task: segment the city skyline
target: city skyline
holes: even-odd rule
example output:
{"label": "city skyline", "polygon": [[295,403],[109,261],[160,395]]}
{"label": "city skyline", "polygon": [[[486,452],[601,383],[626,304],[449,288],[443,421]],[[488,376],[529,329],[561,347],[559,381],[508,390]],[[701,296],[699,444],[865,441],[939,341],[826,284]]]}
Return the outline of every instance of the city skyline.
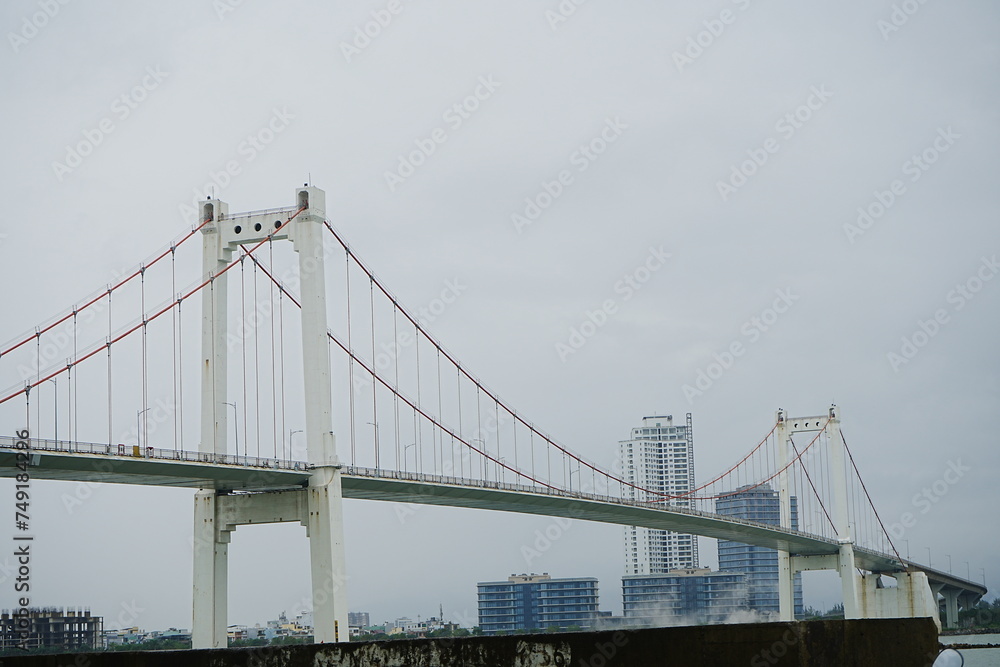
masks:
{"label": "city skyline", "polygon": [[[13,341],[110,284],[192,227],[195,201],[210,194],[243,211],[286,203],[293,188],[307,181],[327,190],[329,218],[357,252],[458,359],[540,429],[601,468],[615,465],[617,443],[642,414],[694,414],[699,479],[710,479],[736,463],[771,427],[776,409],[815,415],[835,401],[871,497],[902,556],[1000,587],[1000,534],[975,509],[1000,505],[993,419],[1000,407],[999,292],[994,267],[1000,247],[991,181],[998,145],[994,44],[1000,11],[987,1],[927,5],[891,31],[892,2],[807,7],[793,2],[634,7],[586,4],[553,25],[546,6],[520,1],[493,7],[409,4],[362,49],[353,41],[384,5],[304,5],[292,31],[287,7],[181,1],[157,7],[66,3],[37,27],[38,2],[17,0],[0,8],[8,44],[2,56],[8,143],[0,189],[8,208],[0,229],[0,259],[9,275],[0,340]],[[614,582],[623,575],[621,526],[461,509],[346,500],[347,605],[388,619],[397,610],[442,603],[450,620],[475,617],[474,583],[494,573],[544,571]],[[191,627],[192,491],[39,480],[33,486],[33,604],[84,606],[149,627]],[[301,525],[240,526],[231,543],[229,621],[242,624],[309,604],[308,547]],[[37,437],[67,436],[66,382],[40,387],[31,398],[57,417]],[[807,571],[804,604],[830,607],[840,596],[837,578]],[[148,443],[166,447],[170,395],[150,396]],[[117,387],[123,401],[112,438],[137,431],[138,391]],[[23,428],[24,402],[0,410],[0,435]],[[300,446],[305,426],[296,418],[278,438]],[[104,434],[102,410],[79,414],[83,426]],[[717,567],[714,544],[699,539],[700,564]],[[610,585],[600,596],[606,609],[621,608],[621,591]],[[11,592],[11,562],[0,555],[0,590]],[[439,127],[448,139],[411,162]],[[24,386],[15,367],[0,377],[2,387]],[[13,482],[0,479],[0,496],[13,503]],[[723,8],[736,20],[713,36]],[[178,290],[197,277],[179,267]],[[338,448],[348,448],[347,429],[337,430]],[[9,543],[17,528],[6,524],[0,536]],[[368,441],[375,428],[357,424]]]}

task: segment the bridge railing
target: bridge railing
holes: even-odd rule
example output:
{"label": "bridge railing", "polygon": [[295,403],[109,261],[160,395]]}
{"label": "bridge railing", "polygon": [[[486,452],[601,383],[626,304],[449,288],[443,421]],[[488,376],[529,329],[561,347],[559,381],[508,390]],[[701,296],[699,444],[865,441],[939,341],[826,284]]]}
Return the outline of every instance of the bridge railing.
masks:
{"label": "bridge railing", "polygon": [[[729,516],[724,516],[689,507],[662,502],[652,502],[580,490],[567,490],[538,485],[528,485],[485,479],[478,479],[413,472],[370,468],[358,466],[342,466],[342,473],[353,476],[463,487],[469,487],[592,501],[601,503],[658,510],[667,510],[683,514],[713,519],[724,518],[727,522],[781,532],[793,536],[803,536],[837,545],[835,540],[823,536]],[[30,451],[44,451],[119,457],[165,460],[266,469],[308,472],[314,467],[306,462],[269,458],[197,452],[120,444],[92,443],[32,438]],[[15,449],[16,437],[0,436],[0,449]],[[891,554],[886,554],[870,549],[863,550],[872,554],[892,558]]]}
{"label": "bridge railing", "polygon": [[683,514],[713,519],[723,518],[728,522],[780,532],[793,536],[803,536],[837,545],[836,541],[827,537],[734,517],[721,515],[692,508],[661,502],[651,502],[581,491],[571,491],[542,486],[525,485],[489,480],[472,479],[413,472],[376,469],[357,466],[343,466],[342,473],[353,476],[418,482],[428,484],[440,484],[458,486],[465,488],[472,487],[521,493],[527,493],[566,498],[588,500],[609,504],[658,510],[667,510]]}
{"label": "bridge railing", "polygon": [[[45,451],[136,458],[167,460],[258,468],[306,471],[310,466],[305,462],[280,459],[237,455],[208,453],[121,444],[94,443],[30,438],[30,451]],[[17,438],[6,436],[0,436],[0,448],[14,449]]]}

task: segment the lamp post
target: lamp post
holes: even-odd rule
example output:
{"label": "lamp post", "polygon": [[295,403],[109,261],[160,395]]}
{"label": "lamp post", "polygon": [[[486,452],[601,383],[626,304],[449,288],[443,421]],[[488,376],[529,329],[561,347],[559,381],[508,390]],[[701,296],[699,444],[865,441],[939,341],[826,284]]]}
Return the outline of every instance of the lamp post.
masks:
{"label": "lamp post", "polygon": [[[225,405],[230,406],[234,408],[234,433],[236,453],[237,457],[239,454],[238,425],[238,415],[237,402],[236,401],[232,402],[224,402]],[[244,455],[246,456],[246,452]]]}
{"label": "lamp post", "polygon": [[[141,416],[146,412],[152,408],[148,407],[147,408],[137,411],[137,444],[141,446],[142,445],[141,436],[142,431],[140,424],[141,420]],[[148,441],[146,444],[148,445]]]}
{"label": "lamp post", "polygon": [[926,547],[928,554],[928,566],[930,567],[932,566],[931,551],[930,547]]}
{"label": "lamp post", "polygon": [[909,541],[910,540],[906,539],[901,540],[906,544],[905,551],[907,560],[911,559],[910,558],[909,549]]}
{"label": "lamp post", "polygon": [[948,571],[950,575],[952,572],[952,558],[950,554],[946,554],[946,555],[948,559]]}
{"label": "lamp post", "polygon": [[[404,472],[407,468],[407,457],[409,448],[416,446],[416,443],[410,443],[412,444],[405,445],[403,450],[404,454],[404,460],[403,462]],[[416,451],[415,453],[415,469],[416,467]]]}
{"label": "lamp post", "polygon": [[572,486],[573,474],[579,474],[580,472],[579,468],[575,470],[571,469],[569,473],[569,490],[571,493],[573,489]]}
{"label": "lamp post", "polygon": [[289,444],[288,459],[291,463],[294,448],[293,445],[293,436],[297,433],[301,433],[305,432],[301,429],[289,429]]}
{"label": "lamp post", "polygon": [[481,444],[483,453],[482,462],[482,475],[483,481],[487,481],[486,480],[488,476],[487,471],[487,457],[488,451],[485,440],[478,438],[474,438],[469,441],[472,442],[477,442]]}
{"label": "lamp post", "polygon": [[376,469],[379,469],[379,425],[375,422],[366,422],[374,427],[374,437],[375,455]]}
{"label": "lamp post", "polygon": [[970,569],[969,562],[965,562],[965,563],[967,567],[967,579],[970,580],[971,580],[971,573]]}
{"label": "lamp post", "polygon": [[57,444],[58,442],[58,387],[57,378],[51,378],[48,380],[54,384],[54,439]]}

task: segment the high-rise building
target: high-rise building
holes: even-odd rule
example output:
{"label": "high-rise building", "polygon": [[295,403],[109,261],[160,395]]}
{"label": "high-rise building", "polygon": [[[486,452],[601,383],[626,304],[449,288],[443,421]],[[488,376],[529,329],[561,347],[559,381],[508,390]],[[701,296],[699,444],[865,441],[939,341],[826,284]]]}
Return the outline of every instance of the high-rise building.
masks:
{"label": "high-rise building", "polygon": [[478,582],[478,604],[479,626],[483,634],[489,635],[518,630],[544,630],[553,626],[566,630],[569,626],[591,627],[598,614],[598,583],[596,578],[565,578],[553,579],[547,573],[512,575],[504,582]]}
{"label": "high-rise building", "polygon": [[656,626],[678,624],[722,623],[733,614],[747,609],[747,586],[745,577],[742,573],[730,572],[711,572],[708,568],[677,570],[666,574],[625,576],[622,581],[624,615],[631,624]]}
{"label": "high-rise building", "polygon": [[[779,575],[777,550],[725,540],[718,540],[719,571],[744,573],[747,581],[750,608],[764,614],[779,614],[779,596],[778,587]],[[767,483],[757,486],[746,486],[738,488],[735,493],[716,500],[716,514],[777,526],[780,525],[780,505],[779,494]],[[798,616],[802,615],[803,599],[801,573],[796,573],[793,586],[794,613]],[[798,529],[797,497],[792,496],[790,500],[791,510],[791,528]]]}
{"label": "high-rise building", "polygon": [[348,612],[348,625],[355,627],[370,627],[370,614],[367,612]]}
{"label": "high-rise building", "polygon": [[[640,488],[668,495],[681,495],[695,489],[692,419],[688,412],[685,425],[674,425],[672,416],[645,416],[640,426],[632,429],[630,438],[619,443],[624,479]],[[625,529],[625,575],[663,574],[672,570],[693,569],[699,566],[697,537],[693,535],[627,525]],[[693,508],[693,501],[685,499],[672,499],[668,502],[677,507]],[[626,489],[636,498],[647,499],[641,491]]]}
{"label": "high-rise building", "polygon": [[31,608],[12,611],[4,610],[0,614],[0,649],[22,649],[59,648],[78,651],[102,647],[103,617],[93,616],[89,609],[60,609],[48,607],[44,608]]}

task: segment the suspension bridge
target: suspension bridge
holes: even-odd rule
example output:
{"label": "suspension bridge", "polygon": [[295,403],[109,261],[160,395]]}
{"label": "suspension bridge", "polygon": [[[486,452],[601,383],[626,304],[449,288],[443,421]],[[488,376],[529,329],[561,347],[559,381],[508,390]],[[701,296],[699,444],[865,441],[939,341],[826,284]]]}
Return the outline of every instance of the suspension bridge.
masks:
{"label": "suspension bridge", "polygon": [[[0,393],[0,423],[26,425],[23,430],[0,439],[0,476],[196,488],[194,513],[193,645],[197,648],[226,646],[228,543],[239,525],[294,521],[304,524],[309,538],[316,642],[347,640],[342,498],[442,505],[543,515],[678,531],[777,549],[781,619],[793,619],[793,575],[804,570],[827,569],[839,572],[847,618],[938,616],[941,595],[949,624],[987,593],[984,586],[902,558],[877,512],[844,435],[836,405],[819,415],[796,418],[779,409],[772,429],[730,469],[681,493],[643,487],[613,466],[602,467],[543,432],[462,365],[388,289],[325,216],[325,192],[309,185],[296,189],[292,206],[234,214],[219,199],[201,201],[197,224],[138,267],[0,347],[0,376],[13,384]],[[715,502],[758,488],[777,489],[781,510],[780,526],[716,514]],[[197,278],[179,287],[183,276]]]}

